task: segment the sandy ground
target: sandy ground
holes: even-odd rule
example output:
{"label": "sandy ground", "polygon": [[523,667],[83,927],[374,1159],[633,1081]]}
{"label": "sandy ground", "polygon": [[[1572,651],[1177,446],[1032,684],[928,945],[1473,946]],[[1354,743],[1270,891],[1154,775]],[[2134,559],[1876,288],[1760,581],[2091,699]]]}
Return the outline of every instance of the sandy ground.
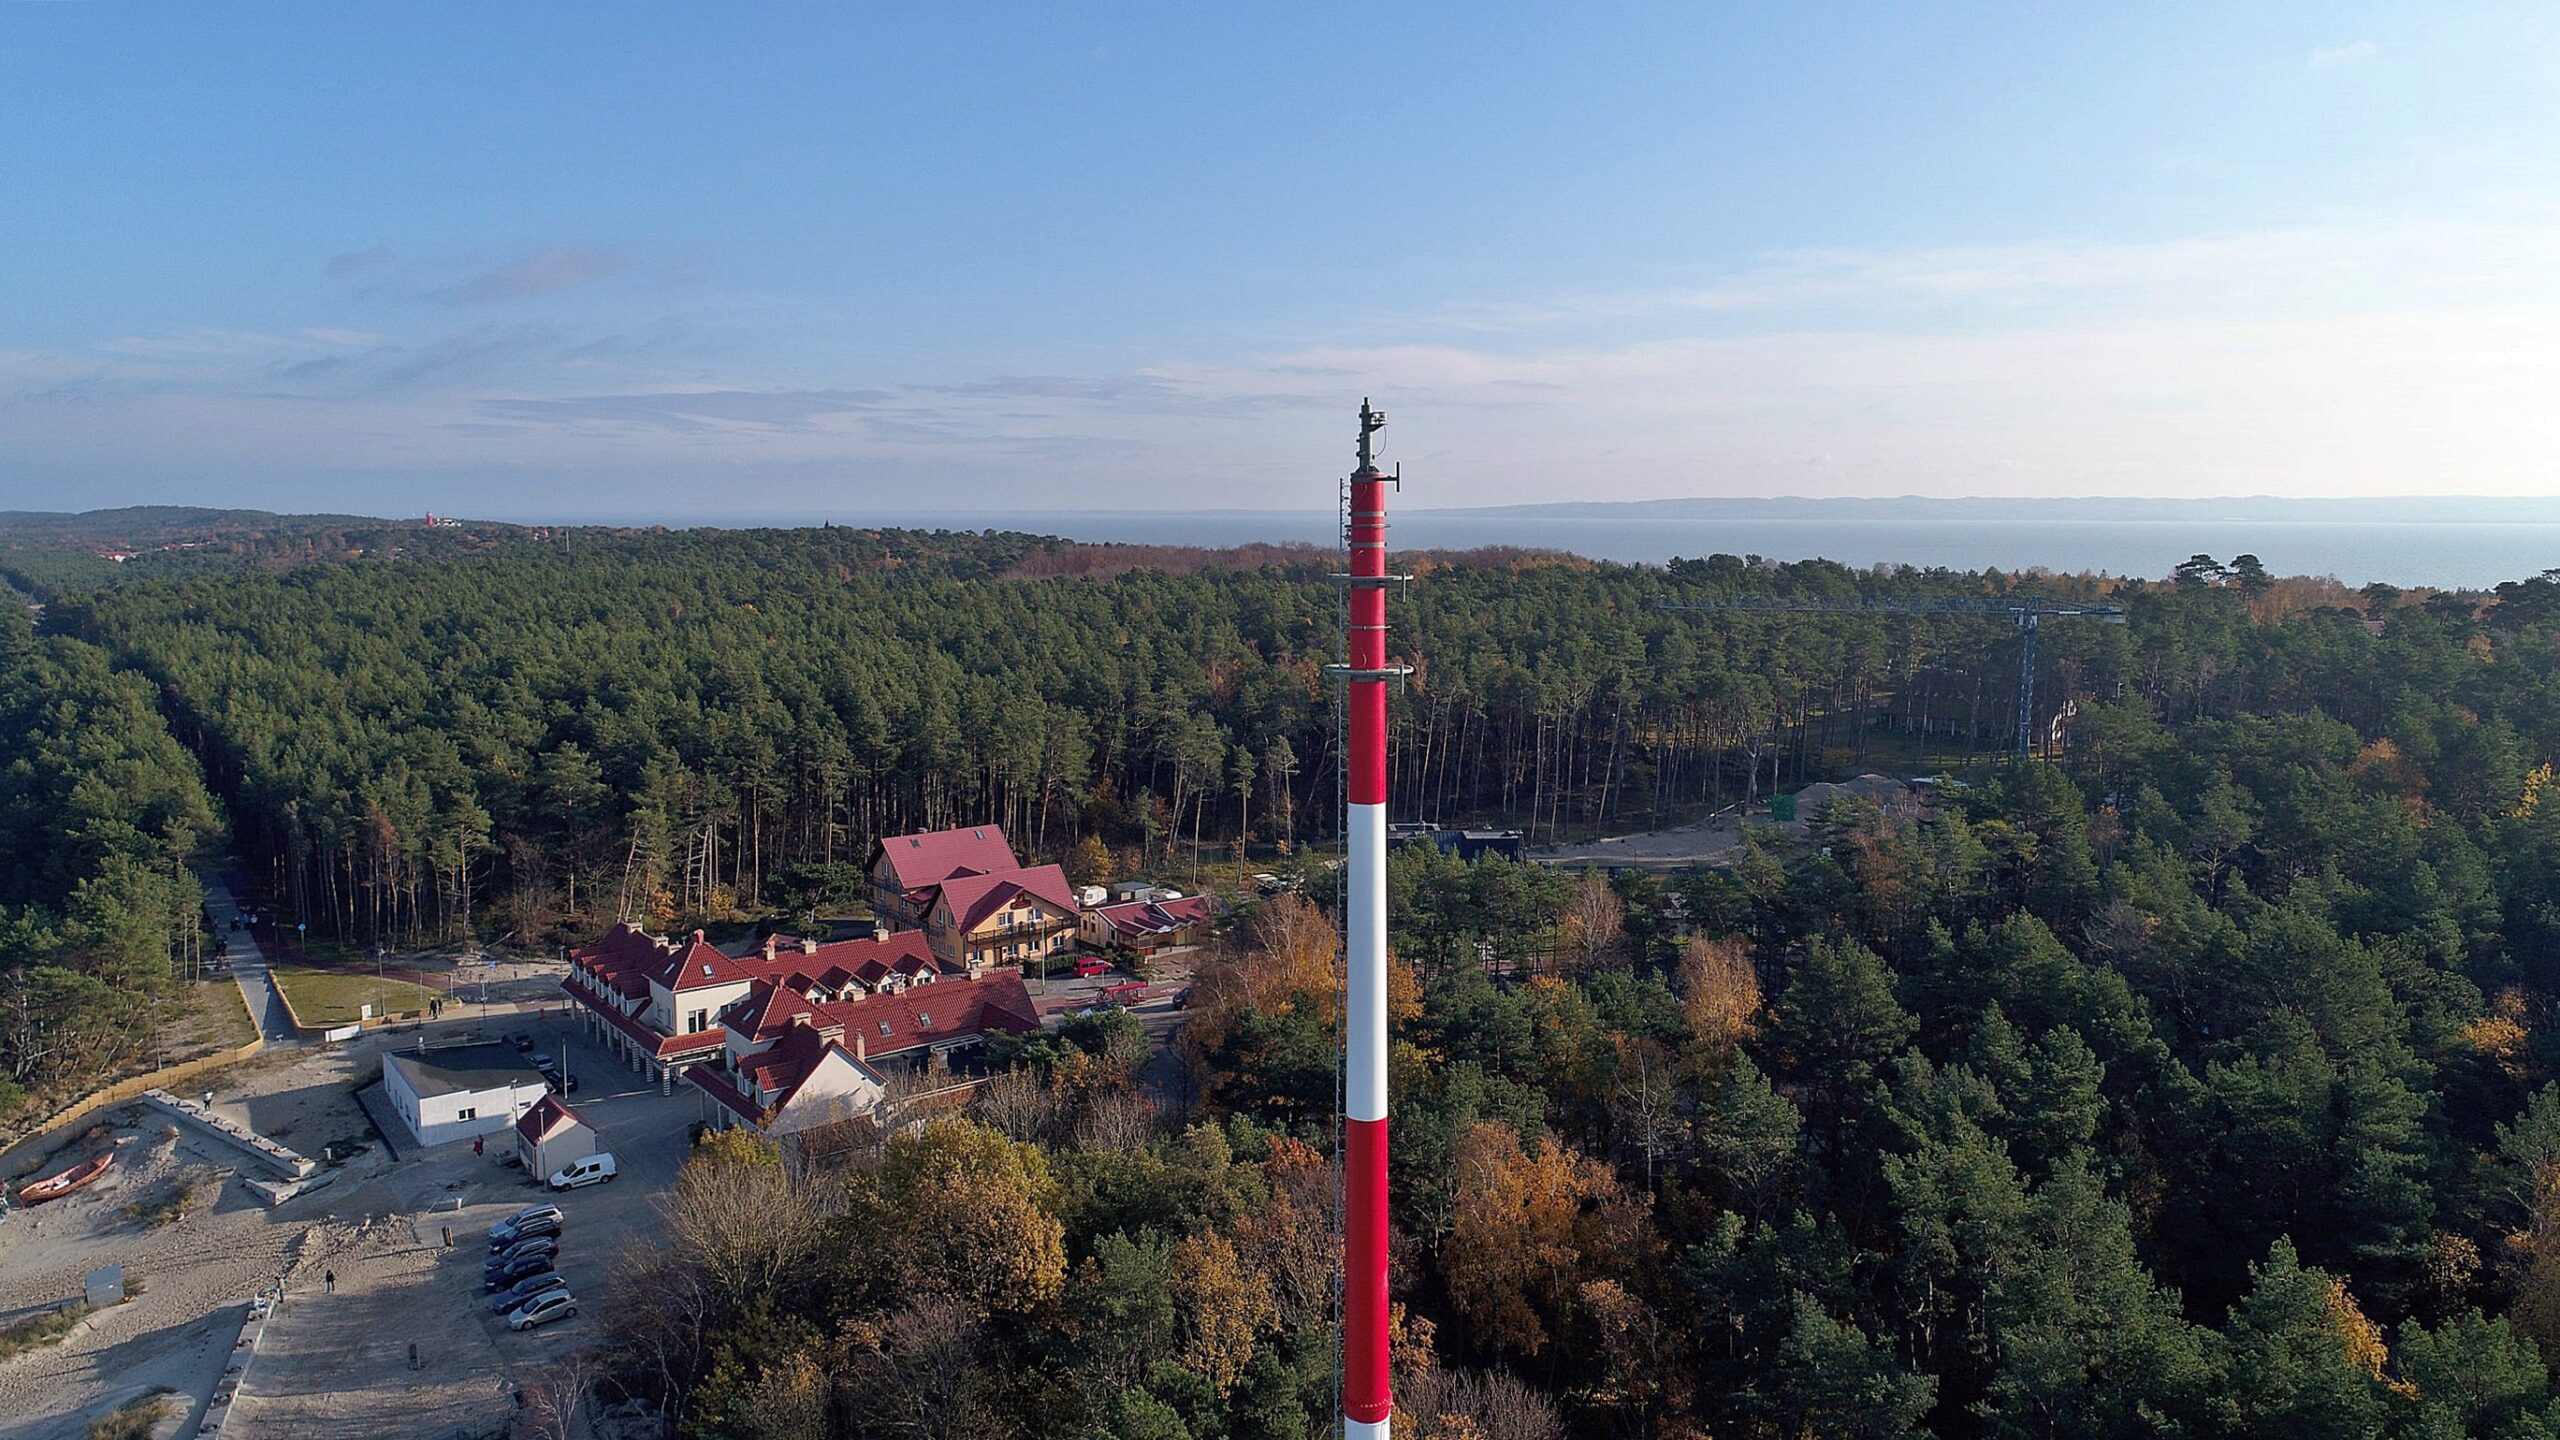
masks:
{"label": "sandy ground", "polygon": [[[1624,869],[1668,873],[1725,862],[1742,845],[1743,808],[1732,806],[1688,825],[1599,839],[1583,844],[1532,849],[1527,856],[1533,862],[1569,869],[1590,865],[1605,870]],[[1815,782],[1796,791],[1797,819],[1770,823],[1765,812],[1755,809],[1753,818],[1787,835],[1803,837],[1835,796],[1854,796],[1875,802],[1891,813],[1916,814],[1920,803],[1911,784],[1871,771],[1844,782]]]}
{"label": "sandy ground", "polygon": [[1602,869],[1636,869],[1667,873],[1715,863],[1742,844],[1740,813],[1730,809],[1686,826],[1598,839],[1584,844],[1534,849],[1526,857],[1534,862],[1571,869],[1588,864]]}
{"label": "sandy ground", "polygon": [[[264,1175],[241,1153],[135,1105],[107,1113],[98,1134],[62,1152],[62,1164],[114,1143],[119,1162],[106,1179],[59,1202],[13,1213],[0,1227],[0,1320],[79,1296],[86,1270],[120,1262],[143,1293],[89,1320],[66,1340],[0,1363],[0,1440],[81,1435],[89,1421],[155,1385],[174,1389],[200,1409],[219,1374],[249,1295],[282,1278],[287,1290],[230,1420],[230,1433],[274,1440],[290,1437],[480,1437],[504,1432],[517,1366],[574,1350],[592,1331],[587,1313],[527,1335],[502,1332],[487,1311],[479,1280],[488,1227],[544,1193],[519,1171],[501,1166],[495,1138],[481,1158],[459,1143],[398,1163],[381,1147],[352,1096],[357,1082],[377,1075],[380,1050],[415,1036],[388,1036],[341,1049],[302,1047],[232,1071],[215,1084],[216,1107],[316,1159],[334,1142],[365,1147],[332,1170],[334,1181],[270,1211],[231,1177]],[[600,1290],[611,1253],[649,1222],[651,1200],[681,1162],[699,1102],[689,1089],[671,1098],[582,1044],[573,1052],[584,1083],[573,1101],[622,1158],[623,1179],[566,1197],[574,1237],[561,1268],[582,1295]],[[190,1186],[216,1198],[179,1221],[154,1227],[124,1212]],[[492,1026],[538,1028],[556,1046],[556,1031],[504,1014]]]}

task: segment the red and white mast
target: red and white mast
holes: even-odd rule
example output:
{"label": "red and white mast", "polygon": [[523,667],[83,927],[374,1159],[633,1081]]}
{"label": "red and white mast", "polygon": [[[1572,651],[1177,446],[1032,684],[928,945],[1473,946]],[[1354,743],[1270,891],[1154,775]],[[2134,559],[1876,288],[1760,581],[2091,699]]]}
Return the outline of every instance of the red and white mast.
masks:
{"label": "red and white mast", "polygon": [[1348,901],[1345,1105],[1345,1327],[1343,1403],[1345,1440],[1388,1440],[1392,1407],[1389,1376],[1386,938],[1387,685],[1411,672],[1386,660],[1385,592],[1405,578],[1386,573],[1385,495],[1399,480],[1380,471],[1372,458],[1372,437],[1387,418],[1363,399],[1356,470],[1350,478],[1346,541],[1349,556],[1346,665],[1334,667],[1347,686],[1348,721],[1345,831],[1348,843]]}

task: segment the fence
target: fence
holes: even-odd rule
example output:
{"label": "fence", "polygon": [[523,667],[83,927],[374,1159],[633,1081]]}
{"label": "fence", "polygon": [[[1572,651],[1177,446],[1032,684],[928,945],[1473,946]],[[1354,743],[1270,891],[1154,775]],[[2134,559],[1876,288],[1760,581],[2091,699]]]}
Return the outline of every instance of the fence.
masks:
{"label": "fence", "polygon": [[27,1163],[54,1132],[80,1121],[99,1109],[138,1099],[149,1090],[176,1086],[188,1080],[262,1054],[267,1044],[261,1037],[234,1048],[114,1082],[59,1111],[0,1152],[0,1174],[15,1176],[33,1168]]}

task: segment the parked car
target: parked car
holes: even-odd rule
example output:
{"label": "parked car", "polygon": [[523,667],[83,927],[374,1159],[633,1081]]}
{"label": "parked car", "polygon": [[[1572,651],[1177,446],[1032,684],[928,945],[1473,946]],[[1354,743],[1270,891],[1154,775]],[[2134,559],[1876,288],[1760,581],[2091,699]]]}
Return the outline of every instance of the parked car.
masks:
{"label": "parked car", "polygon": [[1091,978],[1109,973],[1113,967],[1109,962],[1097,957],[1086,957],[1077,961],[1073,973],[1079,978]]}
{"label": "parked car", "polygon": [[489,1248],[492,1255],[509,1250],[522,1242],[545,1238],[557,1240],[561,1233],[561,1220],[556,1217],[529,1219],[503,1236],[493,1232],[489,1242]]}
{"label": "parked car", "polygon": [[567,1190],[611,1181],[619,1171],[615,1157],[611,1152],[599,1152],[572,1163],[553,1173],[547,1183],[555,1190]]}
{"label": "parked car", "polygon": [[543,1294],[510,1314],[506,1322],[510,1330],[524,1330],[578,1313],[576,1298],[564,1288]]}
{"label": "parked car", "polygon": [[528,1258],[553,1256],[559,1249],[557,1237],[541,1237],[521,1241],[490,1257],[484,1268],[492,1271]]}
{"label": "parked car", "polygon": [[506,1037],[507,1041],[517,1050],[521,1052],[531,1050],[534,1043],[534,1037],[528,1032],[515,1032]]}
{"label": "parked car", "polygon": [[546,1219],[556,1222],[566,1219],[564,1213],[559,1206],[547,1203],[525,1206],[499,1222],[492,1228],[489,1238],[493,1243],[503,1239],[509,1243],[524,1236],[517,1233],[520,1227],[533,1220]]}
{"label": "parked car", "polygon": [[494,1292],[506,1289],[530,1277],[551,1272],[556,1268],[551,1255],[529,1256],[497,1270],[484,1273],[484,1291]]}
{"label": "parked car", "polygon": [[546,1073],[545,1077],[554,1092],[563,1094],[574,1093],[579,1089],[579,1082],[574,1075],[565,1077]]}
{"label": "parked car", "polygon": [[492,1314],[504,1315],[543,1293],[565,1287],[567,1281],[555,1269],[533,1275],[499,1292],[489,1303]]}
{"label": "parked car", "polygon": [[533,1068],[539,1073],[550,1075],[556,1072],[557,1062],[553,1056],[547,1052],[534,1052],[530,1057]]}

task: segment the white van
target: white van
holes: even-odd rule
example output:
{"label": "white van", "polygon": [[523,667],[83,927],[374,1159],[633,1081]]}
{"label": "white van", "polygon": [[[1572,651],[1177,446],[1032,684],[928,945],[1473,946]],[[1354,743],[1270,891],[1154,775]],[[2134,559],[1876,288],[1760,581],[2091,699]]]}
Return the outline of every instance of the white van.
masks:
{"label": "white van", "polygon": [[611,1180],[618,1173],[615,1157],[609,1152],[599,1152],[576,1161],[552,1174],[547,1181],[553,1190],[566,1190]]}

